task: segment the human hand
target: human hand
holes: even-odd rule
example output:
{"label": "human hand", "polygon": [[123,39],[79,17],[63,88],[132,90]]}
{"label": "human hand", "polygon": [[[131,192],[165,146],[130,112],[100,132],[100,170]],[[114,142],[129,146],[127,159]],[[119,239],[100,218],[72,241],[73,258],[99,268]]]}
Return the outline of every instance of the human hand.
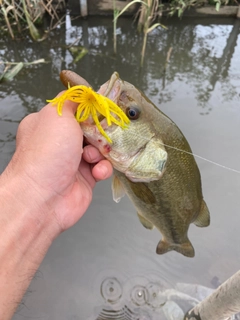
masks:
{"label": "human hand", "polygon": [[112,165],[100,155],[97,149],[89,145],[83,148],[83,136],[82,131],[74,116],[77,106],[74,102],[66,101],[63,108],[62,116],[58,115],[55,107],[49,104],[43,108],[40,112],[32,114],[23,119],[19,126],[16,139],[16,150],[12,159],[7,168],[1,177],[7,181],[15,181],[14,185],[17,190],[13,191],[15,201],[19,202],[21,206],[26,205],[35,208],[31,211],[36,213],[38,220],[45,219],[48,214],[48,223],[53,224],[54,228],[54,232],[53,237],[57,236],[60,232],[66,230],[78,221],[87,209],[92,199],[92,190],[96,182],[110,177],[112,173]]}
{"label": "human hand", "polygon": [[52,242],[58,235],[78,221],[87,209],[92,199],[92,190],[96,181],[108,178],[112,172],[112,165],[100,155],[97,149],[90,145],[83,148],[83,136],[82,131],[74,116],[77,106],[72,102],[66,100],[61,118],[57,113],[56,108],[50,104],[44,107],[40,112],[29,115],[20,123],[16,139],[16,150],[6,169],[0,176],[0,270],[0,319],[11,320],[17,306]]}

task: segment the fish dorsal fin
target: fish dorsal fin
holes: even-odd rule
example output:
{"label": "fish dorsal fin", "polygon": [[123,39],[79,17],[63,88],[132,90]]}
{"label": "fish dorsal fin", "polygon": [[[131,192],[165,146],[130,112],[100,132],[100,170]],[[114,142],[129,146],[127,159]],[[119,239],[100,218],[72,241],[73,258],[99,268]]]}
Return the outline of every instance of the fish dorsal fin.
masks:
{"label": "fish dorsal fin", "polygon": [[210,214],[207,206],[204,200],[202,200],[201,208],[199,213],[197,217],[193,223],[197,226],[200,227],[207,227],[210,223]]}
{"label": "fish dorsal fin", "polygon": [[140,214],[137,212],[138,217],[143,226],[147,229],[152,230],[154,227],[154,225]]}
{"label": "fish dorsal fin", "polygon": [[113,200],[118,203],[125,194],[125,191],[121,182],[118,177],[114,174],[113,176],[112,183],[112,188]]}

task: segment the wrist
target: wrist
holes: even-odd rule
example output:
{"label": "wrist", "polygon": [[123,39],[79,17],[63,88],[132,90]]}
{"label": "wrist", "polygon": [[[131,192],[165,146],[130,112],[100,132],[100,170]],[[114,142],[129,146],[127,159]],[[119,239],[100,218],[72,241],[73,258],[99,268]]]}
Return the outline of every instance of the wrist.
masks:
{"label": "wrist", "polygon": [[61,230],[52,211],[54,211],[49,204],[51,200],[44,197],[39,191],[31,180],[24,173],[18,172],[13,175],[13,170],[7,167],[6,169],[0,177],[0,196],[1,206],[0,223],[4,223],[5,227],[11,227],[14,233],[18,228],[23,233],[21,239],[22,241],[26,240],[26,245],[28,245],[34,237],[41,235],[50,245],[55,238],[60,234]]}
{"label": "wrist", "polygon": [[10,320],[14,312],[24,293],[29,285],[32,278],[37,270],[52,242],[59,232],[60,232],[56,222],[51,221],[51,215],[48,206],[42,201],[37,200],[30,196],[33,192],[24,177],[18,174],[11,179],[7,169],[0,177],[0,201],[1,205],[0,220],[0,227],[1,231],[0,238],[0,306],[0,319]]}

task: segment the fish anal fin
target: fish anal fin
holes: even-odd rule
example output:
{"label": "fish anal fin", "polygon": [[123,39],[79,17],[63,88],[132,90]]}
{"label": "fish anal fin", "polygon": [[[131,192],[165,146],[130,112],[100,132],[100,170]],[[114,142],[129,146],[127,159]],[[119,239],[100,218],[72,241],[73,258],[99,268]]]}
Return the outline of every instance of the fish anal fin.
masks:
{"label": "fish anal fin", "polygon": [[125,191],[122,184],[119,179],[116,175],[113,175],[112,184],[112,188],[113,200],[118,203],[125,194]]}
{"label": "fish anal fin", "polygon": [[159,254],[163,254],[173,250],[178,252],[182,254],[187,257],[193,257],[195,256],[195,252],[193,247],[189,240],[188,239],[185,243],[177,244],[173,243],[169,243],[164,239],[163,239],[158,243],[156,251],[158,255]]}
{"label": "fish anal fin", "polygon": [[197,217],[193,222],[196,226],[201,227],[205,227],[209,226],[210,222],[210,214],[207,206],[204,200],[202,200],[201,207],[200,211]]}
{"label": "fish anal fin", "polygon": [[154,225],[149,221],[141,215],[138,213],[137,214],[139,219],[142,225],[147,229],[152,230],[154,227]]}

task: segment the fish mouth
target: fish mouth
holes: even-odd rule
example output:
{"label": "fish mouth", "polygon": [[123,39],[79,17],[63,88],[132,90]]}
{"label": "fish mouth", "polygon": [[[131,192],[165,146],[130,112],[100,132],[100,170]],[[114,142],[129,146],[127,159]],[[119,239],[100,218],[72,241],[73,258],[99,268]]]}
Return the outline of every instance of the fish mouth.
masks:
{"label": "fish mouth", "polygon": [[[118,104],[118,102],[121,92],[122,85],[123,81],[120,78],[118,72],[114,72],[111,77],[110,80],[103,84],[98,91],[99,94],[108,98],[114,102],[114,103]],[[104,122],[105,118],[102,114],[99,114],[98,117],[99,122],[105,126]],[[87,122],[90,124],[94,124],[94,122],[92,118],[90,121]]]}
{"label": "fish mouth", "polygon": [[[114,103],[118,104],[118,102],[121,92],[122,85],[123,81],[120,78],[118,72],[114,72],[111,77],[110,80],[103,84],[98,91],[99,94],[108,98],[114,102]],[[98,114],[98,119],[104,130],[108,127],[106,123],[106,119],[102,114]],[[85,122],[86,123],[91,124],[95,125],[95,124],[92,118]],[[115,116],[114,114],[111,115]]]}
{"label": "fish mouth", "polygon": [[[111,76],[109,80],[101,86],[97,92],[99,94],[106,97],[118,105],[119,99],[121,94],[123,83],[123,82],[120,78],[118,73],[114,72]],[[90,136],[95,136],[95,138],[98,137],[98,140],[105,141],[106,143],[105,139],[99,131],[96,126],[96,124],[91,115],[89,118],[83,122],[81,124],[82,130],[83,128],[85,138],[88,140],[93,142],[93,138],[92,140]],[[109,126],[107,122],[107,119],[102,114],[98,114],[98,120],[103,130],[107,133],[113,132],[116,128],[118,126],[113,123]],[[117,116],[113,111],[110,115],[117,118]]]}
{"label": "fish mouth", "polygon": [[120,94],[122,85],[122,81],[120,78],[118,73],[116,72],[114,72],[111,77],[109,81],[101,86],[98,92],[100,94],[108,98],[117,104]]}
{"label": "fish mouth", "polygon": [[[108,98],[117,104],[121,91],[122,81],[119,76],[118,72],[114,72],[111,77],[109,81],[101,86],[98,92],[100,94]],[[102,122],[105,118],[104,116],[100,114],[98,117],[98,121],[99,120],[101,124]]]}

